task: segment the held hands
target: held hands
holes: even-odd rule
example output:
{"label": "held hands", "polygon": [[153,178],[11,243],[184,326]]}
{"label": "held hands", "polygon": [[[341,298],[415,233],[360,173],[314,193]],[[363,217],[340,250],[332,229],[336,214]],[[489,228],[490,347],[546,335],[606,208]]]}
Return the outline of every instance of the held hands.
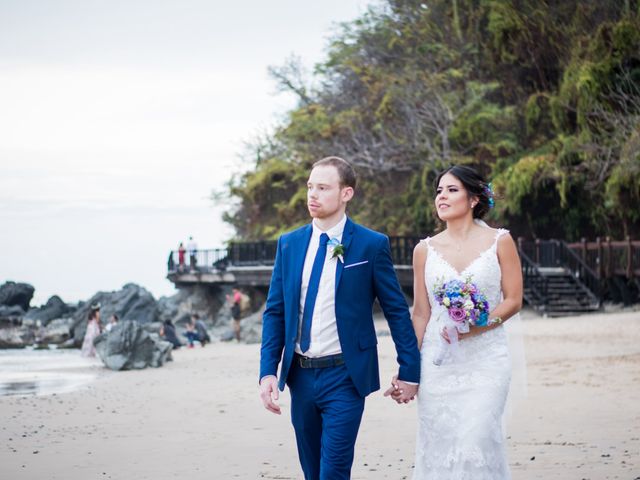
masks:
{"label": "held hands", "polygon": [[277,380],[275,376],[270,375],[263,378],[260,383],[260,397],[265,408],[271,412],[280,415],[281,411],[280,406],[274,401],[277,401],[279,397],[279,392],[277,386]]}
{"label": "held hands", "polygon": [[391,387],[384,392],[385,397],[389,396],[399,404],[404,404],[408,403],[414,399],[418,391],[418,385],[409,384],[401,380],[398,380],[397,375],[392,378]]}

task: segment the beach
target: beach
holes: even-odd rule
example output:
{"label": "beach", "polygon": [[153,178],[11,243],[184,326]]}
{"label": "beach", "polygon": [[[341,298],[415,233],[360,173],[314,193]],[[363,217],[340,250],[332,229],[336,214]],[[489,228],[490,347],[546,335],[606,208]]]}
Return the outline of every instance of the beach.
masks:
{"label": "beach", "polygon": [[[160,368],[135,371],[111,372],[89,361],[85,367],[73,364],[74,374],[91,376],[68,391],[0,396],[2,423],[0,430],[0,478],[9,480],[32,479],[210,479],[301,479],[290,416],[288,392],[281,393],[282,416],[276,416],[264,410],[259,399],[257,385],[259,346],[233,343],[214,343],[202,348],[175,350],[173,361]],[[528,369],[528,395],[515,406],[507,430],[509,459],[514,479],[640,479],[640,312],[627,311],[560,318],[542,318],[528,311],[523,315]],[[411,479],[415,444],[416,402],[401,406],[382,396],[382,390],[368,397],[358,440],[352,479]],[[395,371],[395,352],[384,322],[378,322],[381,380],[384,390]]]}

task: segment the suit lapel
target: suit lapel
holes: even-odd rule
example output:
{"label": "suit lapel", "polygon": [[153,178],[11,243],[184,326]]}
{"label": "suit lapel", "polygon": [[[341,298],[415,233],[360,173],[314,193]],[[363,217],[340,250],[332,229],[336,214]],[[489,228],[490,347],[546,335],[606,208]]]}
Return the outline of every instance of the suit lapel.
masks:
{"label": "suit lapel", "polygon": [[300,296],[304,263],[307,251],[310,241],[312,233],[312,225],[310,224],[303,229],[297,238],[292,238],[291,252],[292,256],[292,273],[294,282],[293,283],[293,300],[296,306],[300,304]]}
{"label": "suit lapel", "polygon": [[[355,228],[355,224],[347,216],[347,220],[344,228],[341,242],[344,247],[344,253],[343,258],[346,262],[349,246],[351,242]],[[336,297],[344,266],[344,262],[340,262],[338,258],[336,267],[335,290]]]}

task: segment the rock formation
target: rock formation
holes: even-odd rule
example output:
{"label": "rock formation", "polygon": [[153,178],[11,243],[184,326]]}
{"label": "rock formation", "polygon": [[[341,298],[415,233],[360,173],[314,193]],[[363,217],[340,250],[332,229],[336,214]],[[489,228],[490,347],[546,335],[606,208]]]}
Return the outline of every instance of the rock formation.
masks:
{"label": "rock formation", "polygon": [[172,360],[171,353],[173,347],[170,343],[163,340],[157,335],[147,332],[139,322],[129,320],[120,322],[109,332],[99,335],[94,342],[98,355],[105,365],[112,370],[119,370],[140,369],[148,367],[160,367],[167,361]]}

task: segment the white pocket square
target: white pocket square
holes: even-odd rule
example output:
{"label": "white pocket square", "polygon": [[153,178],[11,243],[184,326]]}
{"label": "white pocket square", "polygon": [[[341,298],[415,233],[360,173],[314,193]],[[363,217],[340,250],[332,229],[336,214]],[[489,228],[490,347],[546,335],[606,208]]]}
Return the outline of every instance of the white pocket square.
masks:
{"label": "white pocket square", "polygon": [[364,261],[363,261],[347,265],[344,266],[344,269],[346,269],[361,265],[366,264],[370,261],[366,260]]}

